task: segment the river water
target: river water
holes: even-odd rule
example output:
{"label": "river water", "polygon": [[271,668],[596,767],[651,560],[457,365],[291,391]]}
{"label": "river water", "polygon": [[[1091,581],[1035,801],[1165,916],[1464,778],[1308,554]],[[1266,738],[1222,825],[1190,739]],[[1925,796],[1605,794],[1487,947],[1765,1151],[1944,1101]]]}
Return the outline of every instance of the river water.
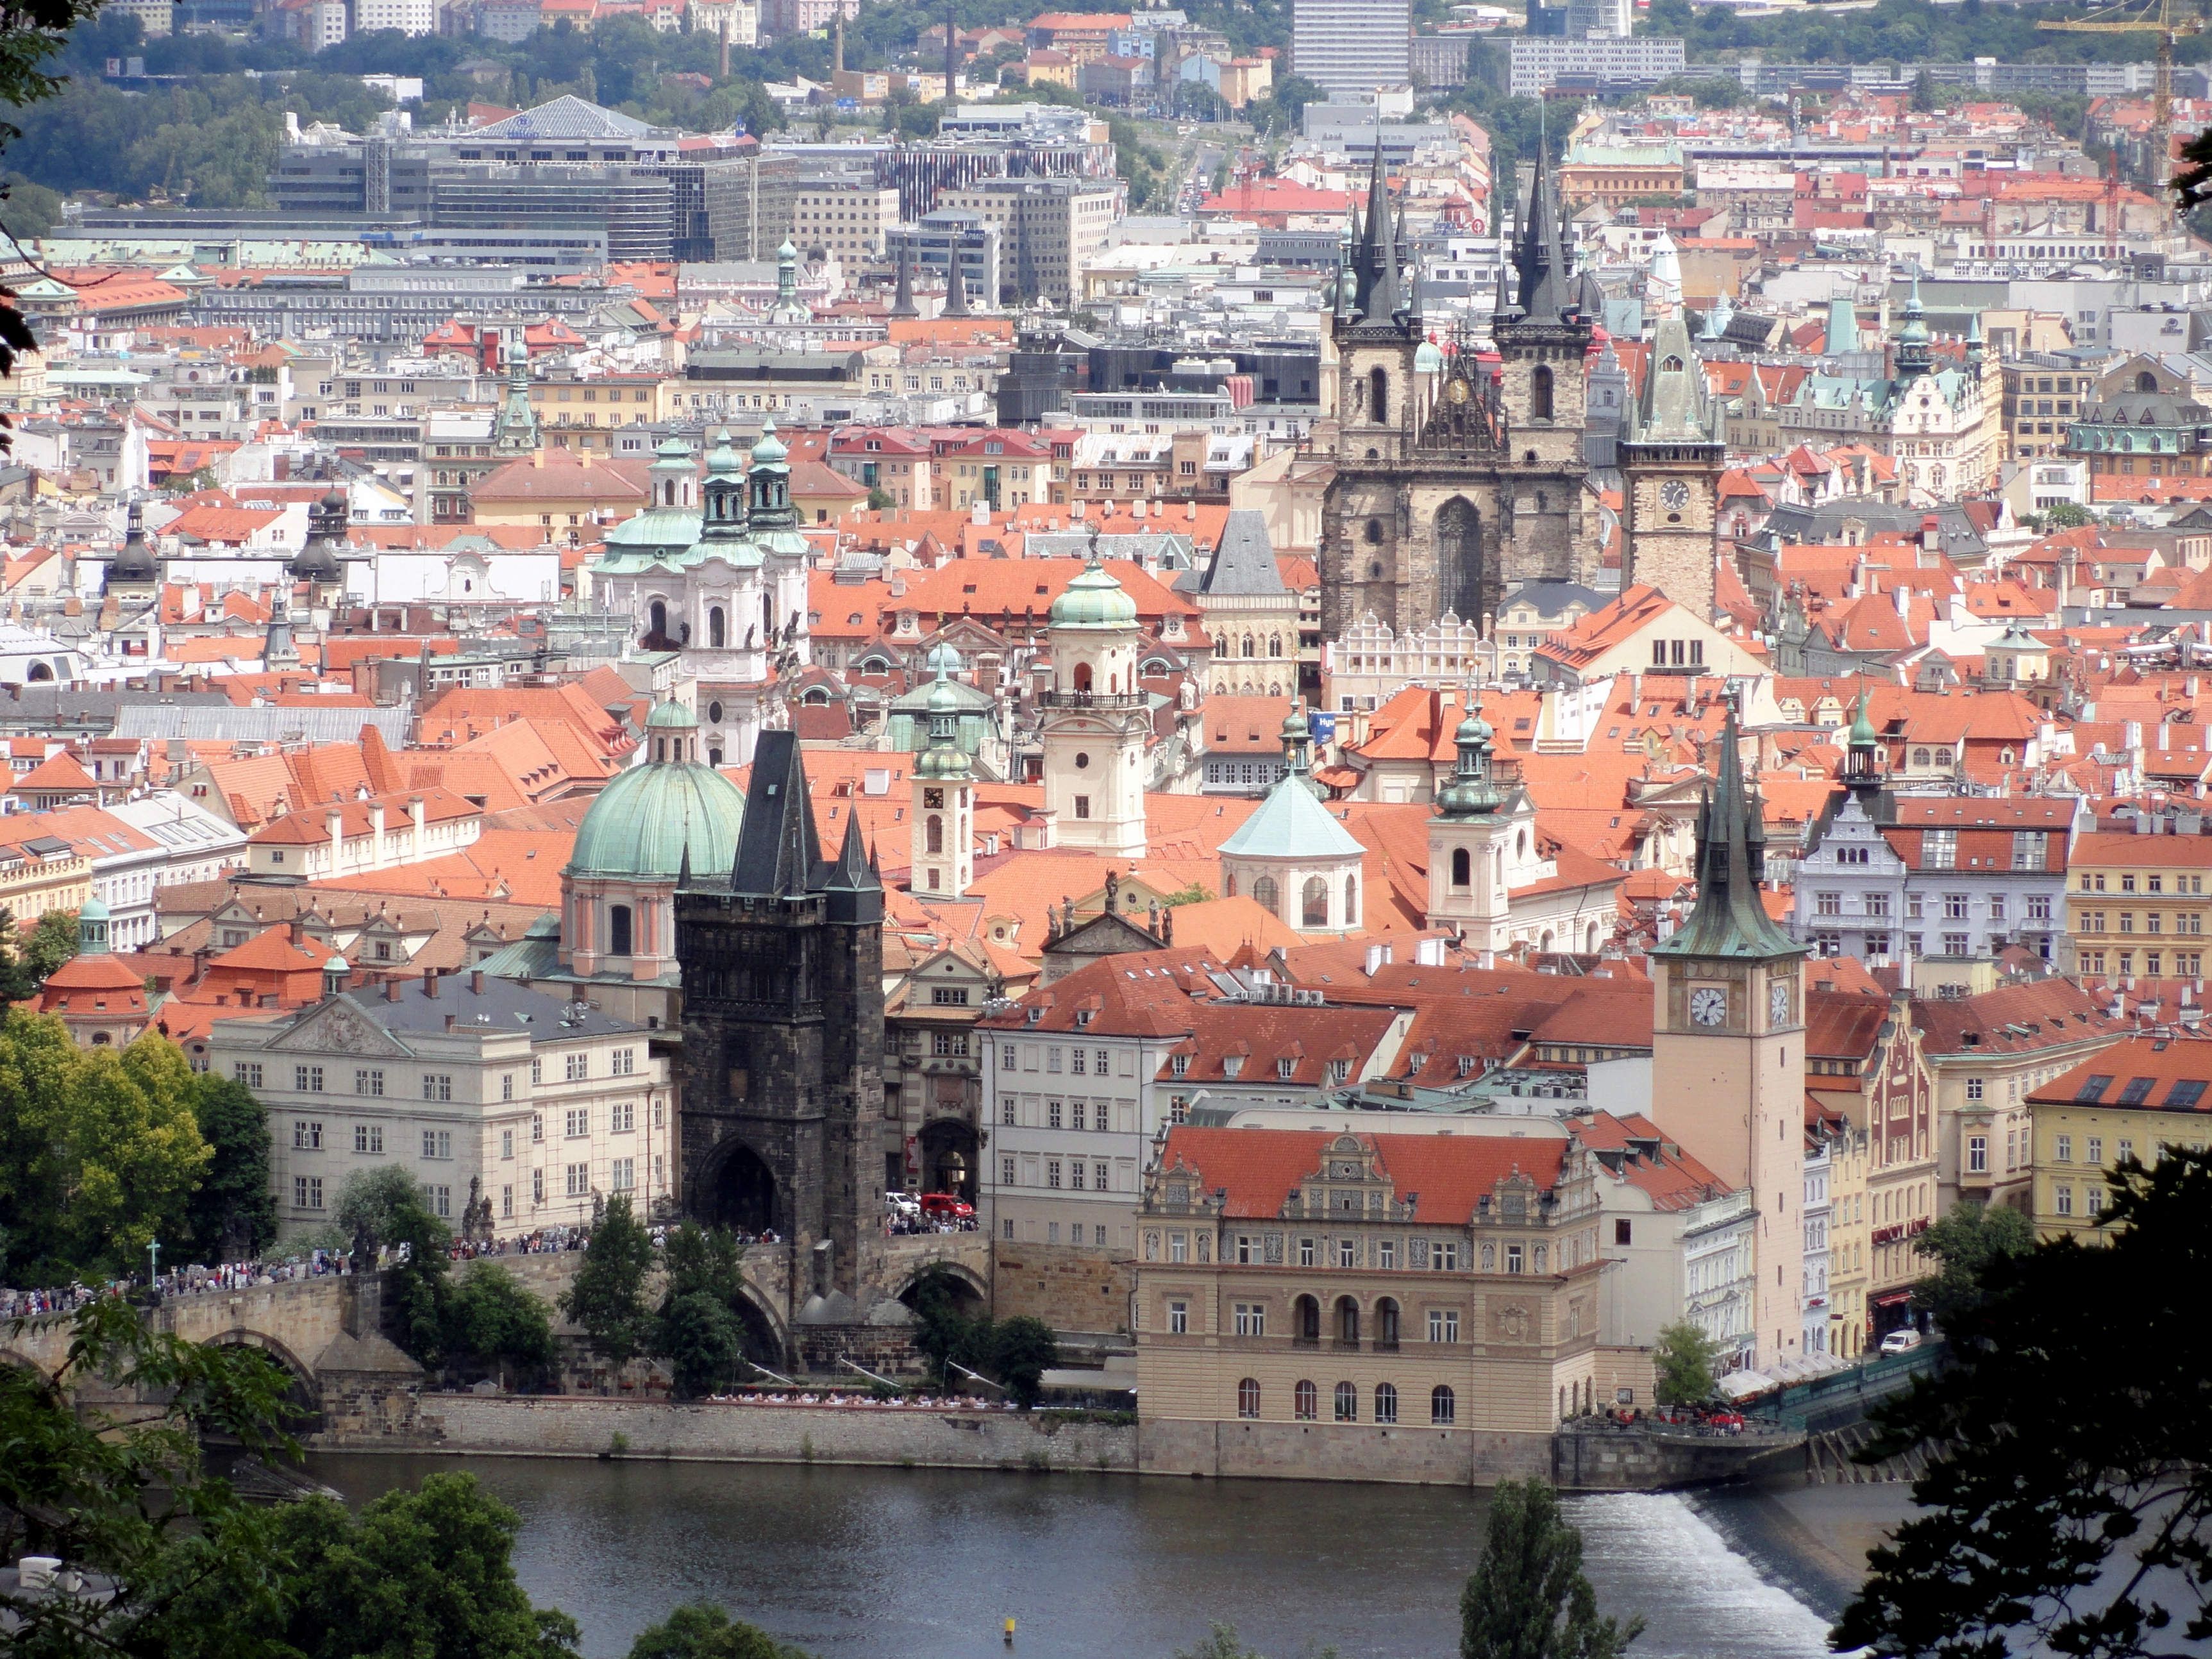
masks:
{"label": "river water", "polygon": [[[1017,1619],[1016,1659],[1165,1659],[1224,1620],[1270,1659],[1298,1659],[1332,1646],[1346,1659],[1450,1659],[1458,1648],[1457,1597],[1480,1547],[1486,1506],[1480,1493],[1430,1487],[784,1466],[324,1455],[310,1459],[312,1472],[357,1503],[438,1468],[464,1468],[522,1516],[516,1569],[534,1601],[561,1607],[581,1624],[586,1659],[622,1659],[636,1633],[683,1601],[705,1598],[826,1659],[1003,1659],[1002,1620]],[[1568,1499],[1603,1611],[1649,1619],[1634,1659],[1814,1659],[1848,1585],[1848,1568],[1805,1532],[1808,1503],[1866,1504],[1867,1487],[1698,1496],[1618,1494]]]}

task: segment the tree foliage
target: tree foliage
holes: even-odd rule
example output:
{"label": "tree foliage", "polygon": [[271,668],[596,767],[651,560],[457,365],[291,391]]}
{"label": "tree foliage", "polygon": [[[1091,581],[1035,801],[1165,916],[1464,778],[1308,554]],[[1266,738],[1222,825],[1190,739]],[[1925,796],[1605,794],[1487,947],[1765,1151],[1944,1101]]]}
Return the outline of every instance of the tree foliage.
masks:
{"label": "tree foliage", "polygon": [[983,1310],[970,1314],[963,1310],[967,1295],[964,1282],[941,1264],[934,1264],[916,1279],[915,1288],[915,1346],[933,1361],[947,1387],[958,1382],[954,1366],[994,1377],[1019,1407],[1028,1410],[1038,1397],[1042,1373],[1059,1363],[1054,1334],[1042,1321],[1022,1315],[998,1322]]}
{"label": "tree foliage", "polygon": [[178,1241],[186,1231],[189,1200],[212,1158],[194,1112],[192,1080],[179,1050],[156,1034],[143,1035],[120,1054],[109,1048],[79,1048],[58,1018],[10,1009],[0,1023],[0,1282],[38,1284],[120,1274],[145,1266],[149,1243]]}
{"label": "tree foliage", "polygon": [[527,1289],[504,1266],[482,1260],[474,1262],[453,1285],[447,1299],[444,1325],[448,1352],[472,1356],[478,1362],[504,1370],[508,1364],[534,1370],[551,1364],[556,1354],[548,1305]]}
{"label": "tree foliage", "polygon": [[410,1170],[396,1164],[350,1175],[338,1194],[336,1223],[350,1244],[372,1257],[381,1249],[404,1249],[405,1258],[394,1266],[386,1282],[386,1298],[393,1309],[401,1347],[425,1366],[435,1366],[446,1355],[448,1336],[449,1233],[425,1201],[423,1191]]}
{"label": "tree foliage", "polygon": [[676,1394],[695,1399],[720,1390],[736,1379],[744,1363],[744,1325],[737,1309],[744,1291],[743,1245],[727,1228],[706,1229],[689,1221],[668,1235],[663,1254],[666,1273],[665,1292],[657,1316],[655,1351],[671,1362]]}
{"label": "tree foliage", "polygon": [[[53,1374],[0,1364],[0,1559],[43,1553],[118,1581],[114,1597],[24,1597],[0,1591],[0,1624],[9,1654],[26,1659],[75,1659],[91,1654],[209,1656],[217,1649],[200,1608],[221,1606],[228,1617],[278,1605],[270,1516],[240,1502],[227,1481],[209,1477],[199,1454],[202,1431],[218,1431],[265,1455],[289,1447],[280,1424],[289,1377],[270,1357],[252,1346],[198,1346],[145,1328],[135,1306],[106,1297],[89,1304],[74,1316],[67,1358]],[[109,1412],[79,1397],[79,1383],[99,1377],[164,1405]],[[242,1641],[220,1650],[245,1659],[261,1650]]]}
{"label": "tree foliage", "polygon": [[1710,1399],[1715,1389],[1715,1367],[1721,1352],[1720,1346],[1695,1324],[1685,1319],[1668,1325],[1659,1333],[1654,1352],[1656,1395],[1660,1405],[1669,1406],[1692,1404]]}
{"label": "tree foliage", "polygon": [[276,1240],[277,1226],[270,1167],[270,1139],[266,1110],[242,1082],[207,1073],[191,1077],[190,1094],[198,1127],[212,1155],[205,1173],[189,1200],[185,1241],[186,1256],[204,1263],[256,1258]]}
{"label": "tree foliage", "polygon": [[2021,1211],[2008,1206],[1962,1202],[1929,1226],[1914,1242],[1915,1253],[1935,1260],[1938,1271],[1914,1285],[1914,1305],[1930,1313],[1944,1328],[1981,1301],[1984,1279],[1996,1261],[2027,1253],[2034,1244],[2033,1225]]}
{"label": "tree foliage", "polygon": [[990,1364],[1015,1403],[1025,1411],[1033,1407],[1039,1397],[1042,1373],[1058,1364],[1058,1352],[1054,1332],[1044,1322],[1030,1316],[1016,1316],[997,1323],[992,1332]]}
{"label": "tree foliage", "polygon": [[1622,1626],[1613,1618],[1599,1616],[1594,1589],[1582,1570],[1582,1535],[1562,1516],[1555,1491],[1541,1480],[1503,1482],[1492,1495],[1483,1556],[1462,1594],[1462,1659],[1617,1659],[1645,1626],[1640,1615]]}
{"label": "tree foliage", "polygon": [[1949,1366],[1878,1411],[1869,1460],[1920,1448],[1930,1460],[1912,1489],[1917,1510],[1870,1559],[1873,1571],[1833,1633],[1834,1644],[1929,1659],[1993,1659],[2027,1650],[2125,1659],[2202,1651],[2212,1637],[2212,1382],[2196,1343],[2197,1290],[2212,1273],[2212,1152],[2166,1146],[2152,1170],[2130,1159],[2111,1175],[2112,1200],[2100,1219],[2105,1248],[2063,1239],[1987,1260],[1976,1301],[1955,1311],[1948,1326]]}
{"label": "tree foliage", "polygon": [[811,1659],[802,1649],[781,1642],[751,1625],[732,1620],[721,1607],[702,1601],[678,1607],[665,1622],[647,1627],[635,1639],[628,1659]]}
{"label": "tree foliage", "polygon": [[653,1265],[654,1249],[649,1235],[635,1216],[628,1195],[614,1197],[592,1230],[581,1267],[560,1304],[564,1316],[584,1328],[594,1349],[617,1368],[649,1350],[653,1336],[653,1315],[644,1296],[644,1283]]}

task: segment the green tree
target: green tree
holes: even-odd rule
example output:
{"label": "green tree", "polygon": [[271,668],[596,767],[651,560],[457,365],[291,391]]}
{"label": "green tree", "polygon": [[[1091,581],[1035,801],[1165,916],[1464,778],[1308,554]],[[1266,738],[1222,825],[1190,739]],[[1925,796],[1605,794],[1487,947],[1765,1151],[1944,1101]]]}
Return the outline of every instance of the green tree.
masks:
{"label": "green tree", "polygon": [[1598,1614],[1594,1589],[1582,1570],[1582,1535],[1563,1518],[1554,1489],[1540,1480],[1503,1482],[1492,1495],[1483,1556],[1462,1595],[1462,1659],[1617,1659],[1645,1626],[1640,1615],[1625,1626]]}
{"label": "green tree", "polygon": [[1170,908],[1193,903],[1210,902],[1215,896],[1200,883],[1194,879],[1187,886],[1175,892],[1163,896],[1161,902],[1163,908]]}
{"label": "green tree", "polygon": [[1911,1490],[1916,1510],[1870,1558],[1871,1574],[1831,1637],[1834,1645],[1936,1659],[1979,1659],[2030,1651],[2132,1659],[2203,1650],[2212,1632],[2212,1418],[2206,1411],[2207,1366],[2192,1340],[2199,1287],[2212,1275],[2212,1152],[2166,1145],[2152,1169],[2129,1159],[2108,1176],[2112,1199],[2098,1221],[2104,1249],[2063,1239],[1986,1263],[1978,1299],[1948,1325],[1949,1364],[1879,1411],[1869,1460],[1920,1449],[1929,1463]]}
{"label": "green tree", "polygon": [[218,1628],[264,1642],[278,1652],[329,1659],[411,1659],[420,1656],[449,1656],[451,1659],[573,1659],[580,1635],[574,1622],[561,1612],[534,1607],[516,1581],[511,1557],[520,1519],[511,1509],[481,1492],[471,1474],[433,1474],[416,1490],[386,1492],[355,1516],[337,1501],[318,1498],[283,1505],[273,1515],[272,1537],[286,1569],[276,1607],[258,1616],[209,1604],[204,1613]]}
{"label": "green tree", "polygon": [[556,1353],[548,1304],[525,1287],[505,1267],[478,1260],[453,1285],[447,1306],[446,1326],[448,1348],[474,1356],[478,1361],[497,1367],[503,1381],[509,1365],[533,1370],[550,1365]]}
{"label": "green tree", "polygon": [[663,1623],[647,1627],[635,1638],[628,1659],[811,1659],[802,1649],[780,1642],[752,1625],[733,1620],[720,1606],[702,1601],[678,1607]]}
{"label": "green tree", "polygon": [[2040,516],[2043,526],[2046,531],[2085,526],[2095,523],[2094,515],[2083,507],[2071,502],[2058,502],[2044,510]]}
{"label": "green tree", "polygon": [[32,981],[32,994],[58,968],[76,957],[80,946],[77,916],[75,911],[48,910],[40,917],[22,950],[21,960]]}
{"label": "green tree", "polygon": [[684,1398],[696,1398],[721,1389],[735,1378],[744,1360],[744,1326],[736,1308],[744,1291],[744,1247],[726,1228],[705,1229],[689,1221],[668,1235],[663,1253],[667,1284],[656,1322],[655,1351],[671,1360],[676,1392]]}
{"label": "green tree", "polygon": [[877,511],[890,510],[896,507],[896,501],[890,492],[879,486],[870,488],[866,506],[871,510]]}
{"label": "green tree", "polygon": [[[145,1328],[135,1306],[103,1297],[75,1315],[67,1359],[54,1373],[0,1364],[0,1559],[48,1554],[118,1581],[117,1595],[95,1598],[30,1597],[0,1590],[6,1651],[29,1659],[79,1659],[80,1655],[215,1656],[201,1606],[267,1609],[276,1602],[270,1516],[240,1501],[227,1481],[209,1478],[199,1451],[203,1431],[219,1431],[264,1455],[289,1449],[280,1425],[289,1377],[270,1357],[248,1346],[195,1345]],[[112,1413],[78,1392],[89,1378],[122,1386],[137,1404]],[[243,1641],[221,1649],[242,1659],[258,1659],[267,1650]]]}
{"label": "green tree", "polygon": [[1914,1242],[1915,1252],[1935,1260],[1938,1271],[1914,1285],[1914,1305],[1929,1312],[1944,1329],[1981,1301],[1984,1279],[1995,1261],[2027,1254],[2034,1245],[2033,1227],[2024,1212],[2009,1206],[1962,1202],[1929,1226]]}
{"label": "green tree", "polygon": [[0,175],[0,219],[8,234],[22,241],[44,237],[61,218],[62,196],[15,173]]}
{"label": "green tree", "polygon": [[0,1023],[0,1279],[19,1284],[126,1273],[145,1266],[149,1242],[177,1243],[185,1232],[189,1198],[211,1158],[189,1102],[190,1074],[179,1051],[157,1034],[143,1036],[122,1056],[111,1048],[79,1049],[58,1019],[10,1009]]}
{"label": "green tree", "polygon": [[1212,1625],[1207,1636],[1188,1650],[1176,1649],[1173,1659],[1264,1659],[1264,1656],[1242,1640],[1233,1625],[1216,1620]]}
{"label": "green tree", "polygon": [[1016,1316],[996,1324],[992,1333],[990,1348],[992,1366],[1011,1398],[1024,1411],[1033,1407],[1038,1399],[1042,1372],[1060,1363],[1054,1333],[1045,1322],[1030,1316]]}
{"label": "green tree", "polygon": [[1655,1392],[1659,1403],[1665,1406],[1692,1404],[1710,1399],[1715,1389],[1715,1365],[1721,1354],[1720,1346],[1696,1325],[1685,1319],[1668,1325],[1660,1332],[1654,1351]]}
{"label": "green tree", "polygon": [[372,1259],[379,1249],[388,1248],[403,1254],[387,1277],[386,1293],[399,1332],[399,1346],[425,1366],[435,1366],[444,1356],[448,1334],[449,1235],[443,1223],[431,1212],[411,1171],[394,1164],[350,1175],[340,1191],[335,1213],[337,1226],[349,1245],[364,1249]]}
{"label": "green tree", "polygon": [[649,1234],[634,1216],[628,1195],[614,1197],[592,1232],[581,1267],[560,1304],[564,1316],[584,1328],[595,1350],[617,1368],[647,1351],[653,1336],[653,1316],[644,1297],[644,1282],[653,1264],[654,1250]]}
{"label": "green tree", "polygon": [[913,1304],[916,1317],[915,1346],[933,1363],[940,1378],[949,1385],[953,1381],[952,1365],[979,1370],[989,1366],[993,1357],[994,1326],[988,1314],[968,1315],[963,1309],[969,1294],[964,1282],[940,1262],[927,1267],[914,1283]]}
{"label": "green tree", "polygon": [[339,1189],[333,1213],[335,1225],[350,1241],[358,1240],[368,1254],[401,1241],[404,1236],[403,1211],[422,1204],[422,1187],[411,1171],[399,1165],[387,1164],[349,1175]]}
{"label": "green tree", "polygon": [[1938,106],[1936,87],[1932,76],[1926,70],[1922,70],[1917,76],[1911,88],[1911,108],[1916,112],[1923,113],[1933,112]]}
{"label": "green tree", "polygon": [[194,1077],[190,1096],[200,1134],[211,1150],[210,1161],[187,1206],[187,1237],[193,1258],[204,1262],[256,1258],[276,1238],[277,1227],[270,1167],[270,1136],[266,1110],[241,1081],[209,1073]]}

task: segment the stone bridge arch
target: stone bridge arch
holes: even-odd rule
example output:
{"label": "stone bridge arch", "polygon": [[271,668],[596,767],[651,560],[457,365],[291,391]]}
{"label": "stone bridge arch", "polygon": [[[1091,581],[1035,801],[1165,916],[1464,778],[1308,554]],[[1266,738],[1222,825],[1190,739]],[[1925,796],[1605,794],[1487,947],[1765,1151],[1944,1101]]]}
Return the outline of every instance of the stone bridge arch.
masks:
{"label": "stone bridge arch", "polygon": [[283,1369],[290,1379],[284,1397],[295,1413],[283,1425],[288,1432],[301,1436],[319,1431],[324,1425],[322,1394],[314,1369],[280,1340],[247,1327],[234,1327],[204,1340],[208,1346],[252,1346],[268,1355]]}
{"label": "stone bridge arch", "polygon": [[919,1253],[913,1260],[886,1263],[893,1269],[890,1276],[895,1298],[912,1309],[915,1304],[915,1293],[921,1279],[933,1268],[943,1268],[965,1294],[956,1294],[963,1312],[973,1313],[991,1306],[991,1286],[985,1274],[951,1252]]}
{"label": "stone bridge arch", "polygon": [[746,1358],[781,1370],[789,1370],[794,1351],[782,1312],[749,1274],[742,1284],[737,1311],[744,1328]]}

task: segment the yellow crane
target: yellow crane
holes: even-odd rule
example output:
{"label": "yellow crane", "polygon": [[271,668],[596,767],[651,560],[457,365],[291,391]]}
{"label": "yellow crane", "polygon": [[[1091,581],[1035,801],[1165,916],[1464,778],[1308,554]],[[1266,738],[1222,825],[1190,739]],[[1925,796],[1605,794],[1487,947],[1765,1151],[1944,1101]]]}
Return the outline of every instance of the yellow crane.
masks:
{"label": "yellow crane", "polygon": [[2172,70],[2177,37],[2198,33],[2203,26],[2196,15],[2176,16],[2174,0],[2124,0],[2124,3],[2095,9],[2079,21],[2040,20],[2035,25],[2039,30],[2089,33],[2157,33],[2152,140],[2156,148],[2151,182],[2160,193],[2169,193],[2172,162]]}

